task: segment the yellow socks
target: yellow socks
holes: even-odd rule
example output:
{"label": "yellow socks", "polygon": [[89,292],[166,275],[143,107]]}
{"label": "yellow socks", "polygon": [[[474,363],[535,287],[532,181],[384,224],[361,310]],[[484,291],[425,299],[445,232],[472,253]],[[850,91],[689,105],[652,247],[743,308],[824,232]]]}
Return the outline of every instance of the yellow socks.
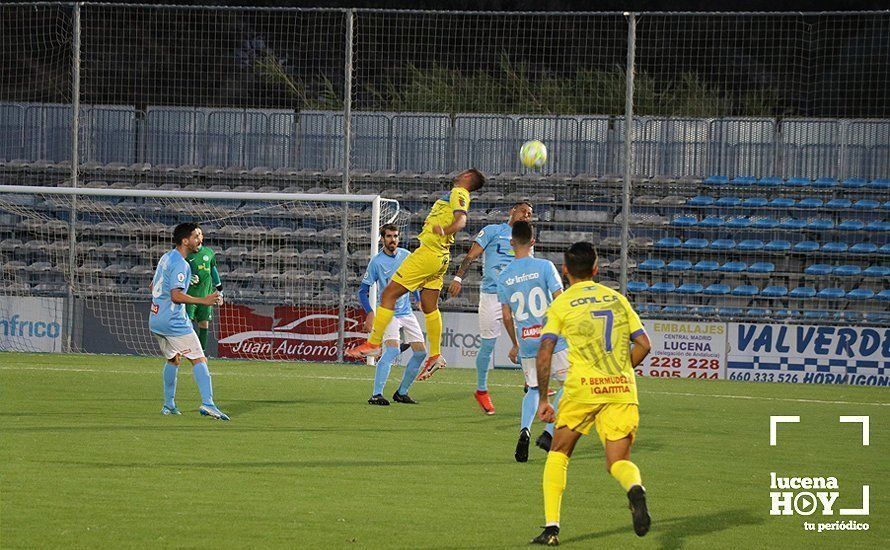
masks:
{"label": "yellow socks", "polygon": [[637,485],[642,486],[641,476],[639,468],[633,463],[627,460],[618,460],[611,466],[610,473],[621,485],[627,492],[632,486]]}
{"label": "yellow socks", "polygon": [[372,331],[368,339],[370,343],[378,345],[382,344],[382,337],[385,330],[388,325],[392,320],[394,315],[394,310],[379,306],[375,310],[375,316]]}
{"label": "yellow socks", "polygon": [[543,477],[543,485],[545,516],[546,526],[559,525],[561,502],[567,479],[567,472],[569,457],[563,453],[552,451],[548,453],[545,465]]}
{"label": "yellow socks", "polygon": [[441,354],[442,319],[440,311],[437,309],[430,313],[425,313],[425,317],[427,336],[429,343],[429,353],[430,357]]}

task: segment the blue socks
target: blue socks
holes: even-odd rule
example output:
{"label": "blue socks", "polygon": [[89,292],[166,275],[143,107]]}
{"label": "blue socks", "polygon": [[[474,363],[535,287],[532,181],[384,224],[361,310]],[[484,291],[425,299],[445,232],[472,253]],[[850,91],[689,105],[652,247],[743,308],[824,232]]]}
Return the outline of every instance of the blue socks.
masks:
{"label": "blue socks", "polygon": [[[553,405],[555,411],[558,411],[558,405],[561,398],[563,394],[563,389],[565,388],[561,388],[555,395],[552,402],[552,407]],[[548,423],[545,427],[545,431],[549,433],[552,437],[554,430],[554,423]]]}
{"label": "blue socks", "polygon": [[400,354],[400,349],[398,345],[394,347],[386,346],[376,365],[373,395],[378,395],[382,393],[388,377],[393,363]]}
{"label": "blue socks", "polygon": [[427,355],[426,351],[415,351],[412,356],[407,365],[400,385],[398,391],[399,395],[406,395],[410,387],[418,374],[422,364]]}
{"label": "blue socks", "polygon": [[487,391],[488,370],[491,363],[491,359],[497,339],[495,338],[481,338],[481,343],[479,351],[476,357],[477,383],[477,391]]}
{"label": "blue socks", "polygon": [[202,404],[209,406],[215,406],[213,399],[211,378],[208,367],[206,362],[201,362],[194,365],[193,370],[194,378],[202,398]]}
{"label": "blue socks", "polygon": [[164,366],[163,374],[164,386],[164,405],[171,409],[175,408],[175,403],[174,401],[176,389],[178,366],[167,362]]}
{"label": "blue socks", "polygon": [[531,388],[530,386],[523,398],[521,408],[521,429],[526,429],[530,430],[538,408],[539,402],[539,393],[537,387]]}

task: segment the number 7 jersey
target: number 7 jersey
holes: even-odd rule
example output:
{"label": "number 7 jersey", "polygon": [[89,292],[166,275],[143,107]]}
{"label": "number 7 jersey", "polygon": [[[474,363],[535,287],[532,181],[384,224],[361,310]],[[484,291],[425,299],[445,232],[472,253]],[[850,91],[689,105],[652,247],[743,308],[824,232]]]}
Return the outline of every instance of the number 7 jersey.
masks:
{"label": "number 7 jersey", "polygon": [[565,337],[569,347],[569,369],[565,385],[565,395],[574,401],[586,403],[638,403],[634,372],[630,359],[630,341],[645,331],[642,324],[626,297],[609,288],[591,281],[582,281],[574,284],[554,300],[547,312],[547,322],[543,329],[542,339]]}
{"label": "number 7 jersey", "polygon": [[[525,257],[511,261],[501,272],[497,280],[497,292],[500,303],[510,306],[519,345],[519,354],[521,358],[534,358],[537,354],[547,309],[553,300],[553,293],[563,290],[563,284],[554,264],[547,260],[530,257]],[[567,345],[565,339],[559,339],[554,352],[563,351]]]}

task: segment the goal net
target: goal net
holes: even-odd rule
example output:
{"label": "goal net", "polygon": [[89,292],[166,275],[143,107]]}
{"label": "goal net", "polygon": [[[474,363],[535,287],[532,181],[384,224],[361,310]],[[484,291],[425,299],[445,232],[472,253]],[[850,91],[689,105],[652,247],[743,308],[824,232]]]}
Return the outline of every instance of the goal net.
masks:
{"label": "goal net", "polygon": [[199,221],[204,234],[204,247],[214,250],[224,294],[225,305],[213,308],[208,355],[221,357],[336,361],[344,346],[365,335],[359,331],[363,314],[355,294],[369,257],[377,251],[379,226],[386,223],[406,224],[397,201],[370,195],[256,193],[0,186],[0,350],[31,351],[72,351],[157,355],[157,345],[148,329],[151,281],[159,258],[173,247],[172,230],[179,222]]}

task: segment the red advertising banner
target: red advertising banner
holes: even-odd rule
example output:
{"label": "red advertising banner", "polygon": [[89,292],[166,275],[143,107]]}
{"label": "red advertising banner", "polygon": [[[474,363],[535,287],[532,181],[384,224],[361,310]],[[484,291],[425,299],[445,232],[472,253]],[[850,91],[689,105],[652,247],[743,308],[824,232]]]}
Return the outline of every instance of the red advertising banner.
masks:
{"label": "red advertising banner", "polygon": [[[337,361],[338,309],[315,306],[251,306],[224,304],[219,311],[218,353],[220,357],[233,358],[256,358],[280,360],[321,361]],[[346,348],[363,340],[368,336],[360,330],[364,318],[363,310],[349,307],[346,311],[345,330]]]}

